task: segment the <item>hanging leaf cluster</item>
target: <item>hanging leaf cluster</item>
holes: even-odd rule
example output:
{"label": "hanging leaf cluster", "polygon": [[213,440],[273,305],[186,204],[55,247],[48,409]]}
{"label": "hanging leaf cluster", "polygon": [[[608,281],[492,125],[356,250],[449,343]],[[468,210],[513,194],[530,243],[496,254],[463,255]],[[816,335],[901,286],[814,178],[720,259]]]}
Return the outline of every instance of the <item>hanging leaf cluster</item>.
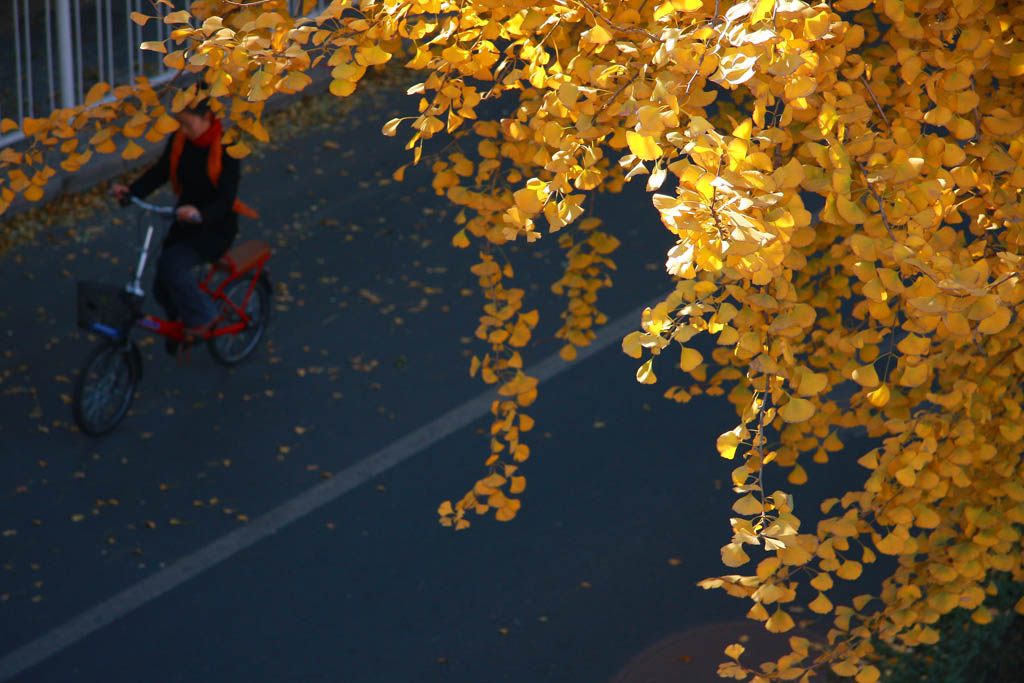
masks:
{"label": "hanging leaf cluster", "polygon": [[[394,61],[421,75],[408,116],[387,122],[383,134],[405,136],[411,164],[431,164],[433,189],[460,207],[452,245],[480,253],[473,268],[485,300],[476,335],[483,346],[469,370],[497,389],[485,474],[462,499],[439,507],[441,523],[465,529],[470,511],[509,521],[519,510],[531,417],[519,412],[535,400],[537,380],[524,374],[522,352],[540,323],[497,248],[511,240],[531,244],[552,234],[565,251],[566,269],[550,288],[567,299],[558,336],[568,361],[604,321],[597,293],[612,284],[613,253],[627,231],[585,215],[586,195],[642,179],[651,195],[651,221],[659,220],[674,240],[664,264],[675,289],[623,341],[623,351],[641,361],[636,380],[690,376],[690,385],[673,384],[665,396],[682,404],[701,394],[726,395],[736,409],[737,425],[718,439],[717,453],[734,464],[735,514],[721,560],[736,572],[703,582],[751,602],[749,616],[776,633],[792,629],[794,603],[832,618],[828,651],[813,651],[805,639],[791,638],[792,653],[757,667],[741,664],[742,645],[729,646],[719,674],[738,680],[806,680],[823,665],[863,683],[879,679],[870,637],[906,646],[936,642],[938,617],[960,607],[981,624],[993,618],[983,604],[995,571],[1023,580],[1021,530],[1024,523],[1022,281],[1024,229],[1024,5],[1012,0],[836,0],[814,4],[800,0],[401,0],[332,2],[320,13],[294,18],[283,0],[250,5],[204,0],[162,19],[174,28],[169,41],[141,46],[165,54],[165,64],[204,79],[216,106],[231,122],[225,141],[237,157],[268,135],[260,123],[263,103],[271,94],[301,92],[318,64],[331,69],[330,91],[341,98],[352,94],[368,70]],[[177,127],[172,115],[203,94],[191,87],[163,95],[142,79],[128,86],[97,85],[80,108],[0,125],[3,133],[20,126],[32,144],[23,151],[0,151],[0,211],[18,195],[39,200],[57,165],[72,173],[95,154],[140,155],[139,137],[156,142]],[[866,476],[840,498],[820,502],[824,520],[802,529],[796,497],[773,482],[799,487],[808,480],[808,462],[829,463],[850,429],[862,430],[877,445],[857,456]],[[855,581],[880,552],[897,560],[880,592],[837,605],[829,595],[839,581]],[[698,351],[697,336],[713,339],[714,351]]]}

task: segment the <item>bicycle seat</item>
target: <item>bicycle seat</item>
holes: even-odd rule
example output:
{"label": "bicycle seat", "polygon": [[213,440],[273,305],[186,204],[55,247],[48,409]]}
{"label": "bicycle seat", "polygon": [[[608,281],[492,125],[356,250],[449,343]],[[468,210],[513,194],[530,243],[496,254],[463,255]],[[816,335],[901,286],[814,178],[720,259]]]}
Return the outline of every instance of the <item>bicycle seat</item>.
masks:
{"label": "bicycle seat", "polygon": [[216,267],[236,274],[245,272],[256,266],[260,265],[270,258],[270,246],[260,240],[249,240],[231,247],[221,258],[217,263]]}

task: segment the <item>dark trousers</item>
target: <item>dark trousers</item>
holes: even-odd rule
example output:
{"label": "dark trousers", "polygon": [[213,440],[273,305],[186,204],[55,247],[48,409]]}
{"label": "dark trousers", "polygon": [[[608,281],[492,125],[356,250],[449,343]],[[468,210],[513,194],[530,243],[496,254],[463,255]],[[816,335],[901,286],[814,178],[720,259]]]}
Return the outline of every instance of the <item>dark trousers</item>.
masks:
{"label": "dark trousers", "polygon": [[166,313],[169,320],[183,320],[186,326],[196,327],[212,321],[217,316],[217,309],[211,298],[199,288],[195,268],[205,262],[198,251],[192,244],[180,242],[164,248],[158,258],[155,284],[153,290],[154,297]]}

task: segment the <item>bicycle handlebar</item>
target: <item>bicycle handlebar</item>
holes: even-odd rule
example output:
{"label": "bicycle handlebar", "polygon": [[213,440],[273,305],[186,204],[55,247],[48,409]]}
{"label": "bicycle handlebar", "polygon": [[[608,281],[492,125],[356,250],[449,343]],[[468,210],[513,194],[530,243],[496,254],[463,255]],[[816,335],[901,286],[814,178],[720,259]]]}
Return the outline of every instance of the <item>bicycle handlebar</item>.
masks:
{"label": "bicycle handlebar", "polygon": [[146,211],[158,214],[172,216],[175,212],[175,208],[170,206],[163,206],[150,203],[129,194],[128,198],[131,202]]}

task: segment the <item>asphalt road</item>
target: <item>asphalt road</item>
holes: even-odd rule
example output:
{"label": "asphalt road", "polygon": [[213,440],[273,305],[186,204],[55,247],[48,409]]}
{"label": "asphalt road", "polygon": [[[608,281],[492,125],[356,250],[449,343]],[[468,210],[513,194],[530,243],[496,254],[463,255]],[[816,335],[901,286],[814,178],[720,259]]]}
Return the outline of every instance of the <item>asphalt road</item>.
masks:
{"label": "asphalt road", "polygon": [[[201,348],[182,369],[155,342],[146,347],[146,372],[132,412],[114,434],[97,441],[70,428],[70,384],[91,343],[74,329],[74,279],[123,279],[133,261],[131,213],[112,210],[78,226],[78,236],[23,248],[0,264],[0,512],[0,662],[26,645],[54,642],[54,629],[193,555],[349,469],[361,460],[479,395],[486,387],[468,377],[469,353],[485,351],[472,336],[482,302],[469,269],[475,254],[448,246],[455,227],[450,206],[430,190],[425,168],[411,169],[404,184],[390,182],[390,172],[408,159],[401,140],[381,138],[379,130],[405,97],[386,91],[368,98],[339,124],[305,132],[250,163],[241,194],[263,214],[242,232],[271,242],[275,308],[267,344],[233,370],[217,366]],[[438,525],[434,511],[441,500],[460,497],[482,471],[488,443],[486,417],[447,431],[443,439],[406,448],[404,461],[233,554],[101,628],[87,628],[67,646],[5,681],[558,681],[707,680],[724,642],[688,637],[659,652],[659,674],[634,675],[638,655],[663,640],[741,618],[748,605],[695,585],[701,578],[723,572],[717,551],[728,539],[730,464],[716,457],[713,440],[735,420],[725,401],[704,399],[682,407],[659,398],[664,389],[634,383],[635,364],[614,343],[543,382],[536,406],[523,510],[511,524],[483,517],[458,535]],[[610,320],[620,320],[671,287],[661,267],[669,240],[641,186],[596,199],[594,210],[621,240],[614,288],[601,297]],[[531,305],[541,309],[541,328],[524,355],[529,366],[556,352],[559,302],[547,289],[560,276],[561,256],[552,238],[534,247],[506,248]],[[853,452],[843,467],[811,470],[806,515],[855,468]]]}

